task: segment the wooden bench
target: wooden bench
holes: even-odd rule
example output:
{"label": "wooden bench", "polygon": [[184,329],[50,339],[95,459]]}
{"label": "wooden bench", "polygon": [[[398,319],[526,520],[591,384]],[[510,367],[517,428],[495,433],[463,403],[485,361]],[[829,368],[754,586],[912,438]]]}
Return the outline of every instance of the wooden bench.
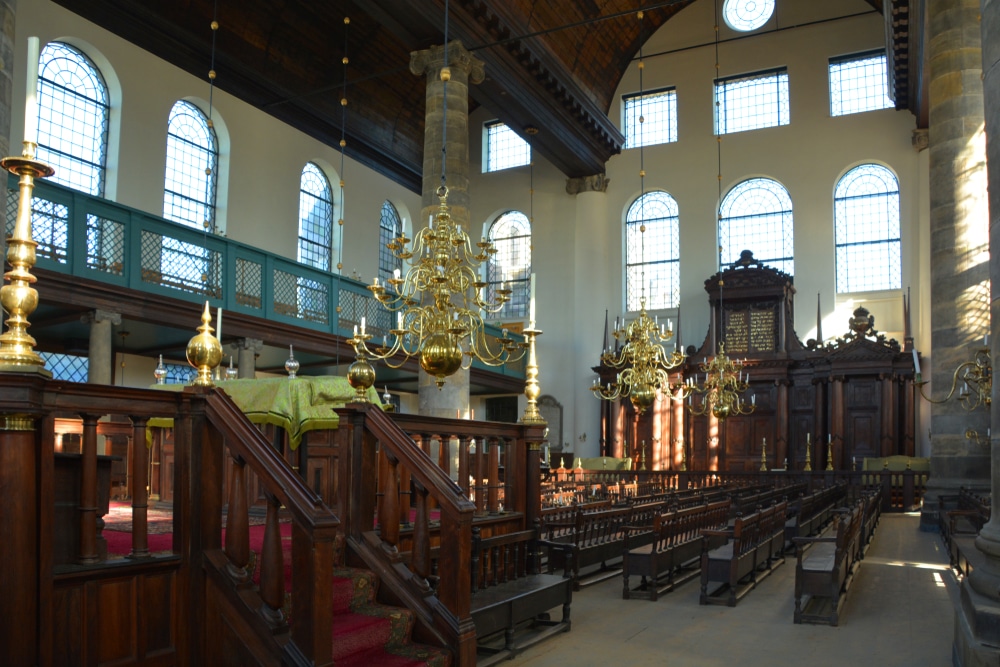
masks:
{"label": "wooden bench", "polygon": [[[779,540],[783,543],[784,513],[787,507],[787,503],[780,503],[781,509],[771,508],[736,518],[730,530],[702,530],[701,573],[701,604],[727,604],[732,607],[784,560],[776,546]],[[726,537],[727,541],[721,546],[713,547],[713,538]],[[710,582],[718,582],[722,584],[710,593],[708,589]]]}
{"label": "wooden bench", "polygon": [[[590,512],[577,511],[569,533],[560,533],[570,525],[554,523],[547,525],[553,537],[547,535],[543,545],[554,543],[569,545],[571,550],[557,549],[548,552],[548,570],[551,574],[558,568],[571,570],[575,590],[579,590],[582,586],[597,583],[618,574],[619,570],[609,568],[608,562],[620,560],[627,526],[652,524],[654,515],[662,511],[664,506],[661,502],[648,505],[617,507]],[[600,565],[597,575],[581,580],[580,569]],[[644,538],[635,538],[651,540],[653,535],[649,534]],[[571,558],[566,560],[570,552]]]}
{"label": "wooden bench", "polygon": [[827,524],[832,517],[834,508],[842,504],[846,489],[843,485],[834,485],[813,492],[807,495],[802,496],[791,504],[788,518],[785,525],[785,534],[786,546],[793,546],[794,537],[806,537],[815,535]]}
{"label": "wooden bench", "polygon": [[[835,626],[839,624],[839,615],[860,557],[864,504],[859,503],[837,516],[829,535],[818,537],[796,537],[797,557],[795,581],[795,598],[794,621],[797,625],[804,622],[825,623]],[[808,598],[804,605],[803,598]]]}
{"label": "wooden bench", "polygon": [[[570,606],[572,598],[572,582],[566,571],[563,575],[540,573],[538,561],[538,530],[527,530],[483,538],[478,527],[474,527],[472,550],[472,597],[470,610],[480,644],[480,650],[497,660],[512,657],[518,652],[556,633],[570,631]],[[562,606],[562,617],[560,621],[551,621],[548,616],[549,610]],[[503,646],[492,645],[490,639],[503,631]],[[516,630],[538,630],[542,630],[517,637]]]}
{"label": "wooden bench", "polygon": [[991,502],[987,495],[981,496],[962,486],[957,494],[939,496],[942,507],[939,511],[939,528],[948,551],[951,565],[964,574],[969,575],[968,557],[967,553],[970,548],[974,548],[974,539],[985,524],[989,521],[991,513]]}
{"label": "wooden bench", "polygon": [[[659,593],[672,590],[674,586],[696,576],[697,569],[682,580],[675,580],[675,575],[685,566],[700,559],[702,544],[702,529],[720,530],[725,528],[728,522],[730,502],[725,499],[714,503],[673,510],[655,515],[653,526],[630,526],[625,538],[623,553],[623,599],[628,599],[635,594],[657,600]],[[648,543],[637,546],[633,533],[647,531],[652,535]],[[629,581],[632,576],[640,576],[641,580],[637,588],[631,590]],[[721,546],[726,538],[715,537],[715,546]]]}

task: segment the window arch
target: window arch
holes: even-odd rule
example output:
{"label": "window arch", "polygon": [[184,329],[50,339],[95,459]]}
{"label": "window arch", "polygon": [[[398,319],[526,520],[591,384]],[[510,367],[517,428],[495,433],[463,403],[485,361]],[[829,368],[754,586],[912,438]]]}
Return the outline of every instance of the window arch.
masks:
{"label": "window arch", "polygon": [[39,56],[38,97],[38,159],[55,168],[54,181],[71,188],[97,196],[104,196],[107,158],[110,108],[108,87],[97,66],[82,52],[62,42],[47,43]]}
{"label": "window arch", "polygon": [[396,208],[390,201],[386,200],[382,205],[380,215],[379,275],[383,280],[383,284],[387,284],[387,280],[393,277],[395,269],[402,270],[402,260],[391,252],[388,245],[402,234],[402,221]]}
{"label": "window arch", "polygon": [[766,178],[752,178],[737,184],[727,194],[720,205],[719,220],[720,268],[730,265],[738,259],[742,250],[751,250],[757,260],[793,276],[794,263],[792,202],[786,189],[779,182]]}
{"label": "window arch", "polygon": [[[626,309],[631,312],[640,310],[644,287],[649,288],[645,292],[647,309],[675,308],[679,301],[679,209],[676,201],[669,193],[662,191],[652,191],[642,195],[629,207],[626,217]],[[644,224],[645,234],[641,231]]]}
{"label": "window arch", "polygon": [[215,232],[215,219],[218,161],[218,140],[209,119],[198,107],[188,101],[180,100],[174,104],[169,114],[164,193],[164,217],[170,220]]}
{"label": "window arch", "polygon": [[890,170],[878,164],[862,164],[848,171],[837,183],[834,201],[837,293],[901,288],[901,242],[898,180]]}
{"label": "window arch", "polygon": [[511,291],[510,299],[494,317],[501,319],[506,318],[524,318],[528,316],[529,287],[531,270],[531,225],[528,217],[518,211],[509,211],[499,216],[491,225],[488,234],[488,240],[493,243],[497,251],[488,262],[487,269],[488,292],[490,300],[496,299],[496,291],[504,282]]}
{"label": "window arch", "polygon": [[300,177],[298,261],[325,271],[331,270],[332,235],[333,231],[333,192],[329,180],[321,169],[314,162],[306,162]]}

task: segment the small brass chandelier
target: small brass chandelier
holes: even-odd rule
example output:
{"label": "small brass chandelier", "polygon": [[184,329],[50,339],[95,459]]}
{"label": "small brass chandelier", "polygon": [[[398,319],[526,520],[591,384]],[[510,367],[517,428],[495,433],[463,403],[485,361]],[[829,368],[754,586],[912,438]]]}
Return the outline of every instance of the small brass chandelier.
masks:
{"label": "small brass chandelier", "polygon": [[[749,387],[749,372],[744,370],[745,364],[743,360],[730,358],[725,353],[725,341],[719,341],[716,355],[710,360],[706,358],[699,366],[699,371],[705,374],[704,383],[697,383],[698,374],[693,378],[689,378],[682,384],[673,386],[676,400],[682,400],[687,396],[689,412],[700,417],[710,413],[718,419],[723,420],[731,416],[751,414],[756,408],[756,396],[752,394],[750,404],[743,400],[742,396]],[[722,289],[724,282],[719,280],[720,293],[719,306],[722,314]],[[693,394],[700,394],[705,397],[697,405],[693,399]]]}

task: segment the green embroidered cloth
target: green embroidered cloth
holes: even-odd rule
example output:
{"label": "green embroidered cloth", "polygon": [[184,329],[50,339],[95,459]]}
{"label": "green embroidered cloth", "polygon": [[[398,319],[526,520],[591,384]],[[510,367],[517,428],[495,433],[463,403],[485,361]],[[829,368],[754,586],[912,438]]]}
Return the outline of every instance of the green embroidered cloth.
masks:
{"label": "green embroidered cloth", "polygon": [[[225,391],[253,423],[276,425],[286,430],[292,450],[298,447],[304,434],[310,430],[337,429],[339,421],[334,408],[343,406],[354,399],[356,393],[344,376],[300,376],[293,379],[282,377],[221,381],[216,386]],[[378,406],[382,405],[377,389],[370,387],[367,396],[369,401]],[[172,426],[172,419],[153,419],[149,423],[150,427]],[[154,389],[181,391],[186,385],[153,385]]]}

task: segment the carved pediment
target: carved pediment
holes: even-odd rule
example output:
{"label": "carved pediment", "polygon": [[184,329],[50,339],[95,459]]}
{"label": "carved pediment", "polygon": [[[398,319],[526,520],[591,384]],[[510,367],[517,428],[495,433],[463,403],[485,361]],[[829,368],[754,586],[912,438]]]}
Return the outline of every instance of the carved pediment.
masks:
{"label": "carved pediment", "polygon": [[[716,291],[720,281],[724,281],[726,289],[743,287],[766,288],[770,286],[783,287],[792,285],[793,277],[786,273],[772,267],[767,266],[755,258],[751,250],[743,250],[739,259],[726,268],[705,281],[706,290],[712,293]],[[794,288],[790,289],[794,292]]]}
{"label": "carved pediment", "polygon": [[855,360],[881,358],[899,353],[901,349],[899,343],[894,339],[888,339],[874,328],[874,318],[864,306],[858,306],[849,320],[849,330],[847,334],[826,345],[825,349],[829,351],[828,358],[832,360]]}

